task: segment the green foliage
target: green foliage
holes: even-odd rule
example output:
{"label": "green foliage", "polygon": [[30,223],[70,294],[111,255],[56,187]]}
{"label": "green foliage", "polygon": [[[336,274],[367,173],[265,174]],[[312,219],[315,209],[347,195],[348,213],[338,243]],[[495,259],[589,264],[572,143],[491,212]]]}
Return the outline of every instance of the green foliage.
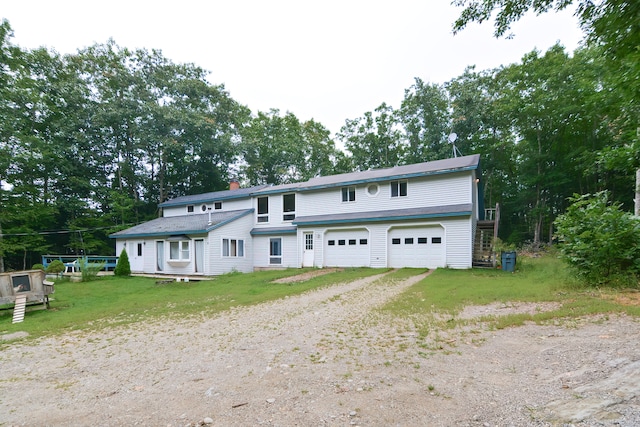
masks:
{"label": "green foliage", "polygon": [[79,259],[79,267],[81,271],[81,282],[87,282],[91,281],[96,280],[99,271],[101,271],[104,267],[104,263],[92,263],[88,262],[88,257],[84,257]]}
{"label": "green foliage", "polygon": [[607,191],[594,194],[576,195],[570,199],[572,203],[565,213],[556,219],[557,233],[563,258],[574,268],[579,277],[594,285],[604,284],[608,285],[619,284],[638,286],[638,277],[640,273],[640,219],[622,210],[620,203],[610,203]]}
{"label": "green foliage", "polygon": [[130,262],[128,258],[128,255],[125,249],[123,249],[120,254],[114,271],[114,276],[131,276]]}
{"label": "green foliage", "polygon": [[36,269],[43,270],[44,272],[45,268],[43,264],[34,264],[31,268],[34,270],[38,270]]}
{"label": "green foliage", "polygon": [[65,269],[64,263],[60,260],[53,260],[52,262],[48,264],[46,271],[48,273],[54,274],[58,274],[64,271]]}

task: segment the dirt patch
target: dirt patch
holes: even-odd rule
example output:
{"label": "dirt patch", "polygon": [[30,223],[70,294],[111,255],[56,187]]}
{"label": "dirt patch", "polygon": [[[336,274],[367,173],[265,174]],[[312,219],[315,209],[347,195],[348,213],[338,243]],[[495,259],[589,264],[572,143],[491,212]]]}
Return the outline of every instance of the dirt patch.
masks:
{"label": "dirt patch", "polygon": [[467,306],[455,317],[462,319],[469,319],[478,318],[486,316],[504,316],[514,314],[536,314],[542,312],[552,311],[561,307],[561,304],[556,302],[533,303],[513,302],[507,302],[505,303],[498,302],[482,306]]}
{"label": "dirt patch", "polygon": [[[529,325],[501,330],[486,330],[481,322],[476,327],[446,332],[455,339],[443,341],[437,328],[425,336],[412,329],[411,322],[399,324],[377,309],[426,275],[393,282],[381,275],[251,307],[233,309],[213,317],[172,320],[107,329],[98,333],[80,332],[5,346],[0,354],[0,425],[196,426],[205,423],[217,426],[558,426],[640,426],[640,321],[624,316],[571,319],[543,326]],[[493,311],[517,309],[495,307]],[[538,310],[525,305],[518,309]]]}
{"label": "dirt patch", "polygon": [[340,268],[326,268],[324,269],[317,269],[313,270],[300,274],[296,275],[275,280],[274,283],[288,283],[303,282],[312,279],[312,278],[344,270]]}

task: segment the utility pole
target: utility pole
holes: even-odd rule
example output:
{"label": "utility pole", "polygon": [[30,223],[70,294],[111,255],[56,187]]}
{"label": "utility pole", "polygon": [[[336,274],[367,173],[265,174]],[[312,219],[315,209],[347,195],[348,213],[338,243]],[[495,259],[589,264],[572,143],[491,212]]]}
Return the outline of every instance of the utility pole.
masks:
{"label": "utility pole", "polygon": [[635,207],[634,212],[636,216],[640,216],[640,169],[636,169],[636,190]]}

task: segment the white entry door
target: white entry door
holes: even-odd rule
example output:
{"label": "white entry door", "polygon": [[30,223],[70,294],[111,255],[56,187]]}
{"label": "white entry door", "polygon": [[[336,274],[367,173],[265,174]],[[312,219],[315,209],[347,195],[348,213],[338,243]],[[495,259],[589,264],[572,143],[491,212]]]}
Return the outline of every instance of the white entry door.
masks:
{"label": "white entry door", "polygon": [[313,232],[305,232],[303,235],[303,260],[302,267],[314,267],[314,247]]}
{"label": "white entry door", "polygon": [[132,272],[143,272],[144,266],[144,241],[127,241],[127,251],[129,258],[130,264],[130,268]]}
{"label": "white entry door", "polygon": [[204,273],[204,239],[196,239],[195,242],[195,273]]}

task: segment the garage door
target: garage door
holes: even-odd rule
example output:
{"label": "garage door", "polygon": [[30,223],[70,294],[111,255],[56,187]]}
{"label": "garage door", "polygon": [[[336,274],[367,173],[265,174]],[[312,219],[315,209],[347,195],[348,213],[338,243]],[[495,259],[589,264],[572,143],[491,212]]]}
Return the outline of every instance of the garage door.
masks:
{"label": "garage door", "polygon": [[330,231],[325,234],[325,242],[324,246],[325,260],[325,266],[332,267],[348,267],[369,266],[370,262],[369,249],[371,243],[369,240],[369,232],[365,229],[355,229],[351,230]]}
{"label": "garage door", "polygon": [[429,226],[430,227],[395,228],[390,230],[388,236],[388,266],[395,268],[409,267],[420,268],[436,268],[445,266],[445,254],[444,229],[440,226]]}

